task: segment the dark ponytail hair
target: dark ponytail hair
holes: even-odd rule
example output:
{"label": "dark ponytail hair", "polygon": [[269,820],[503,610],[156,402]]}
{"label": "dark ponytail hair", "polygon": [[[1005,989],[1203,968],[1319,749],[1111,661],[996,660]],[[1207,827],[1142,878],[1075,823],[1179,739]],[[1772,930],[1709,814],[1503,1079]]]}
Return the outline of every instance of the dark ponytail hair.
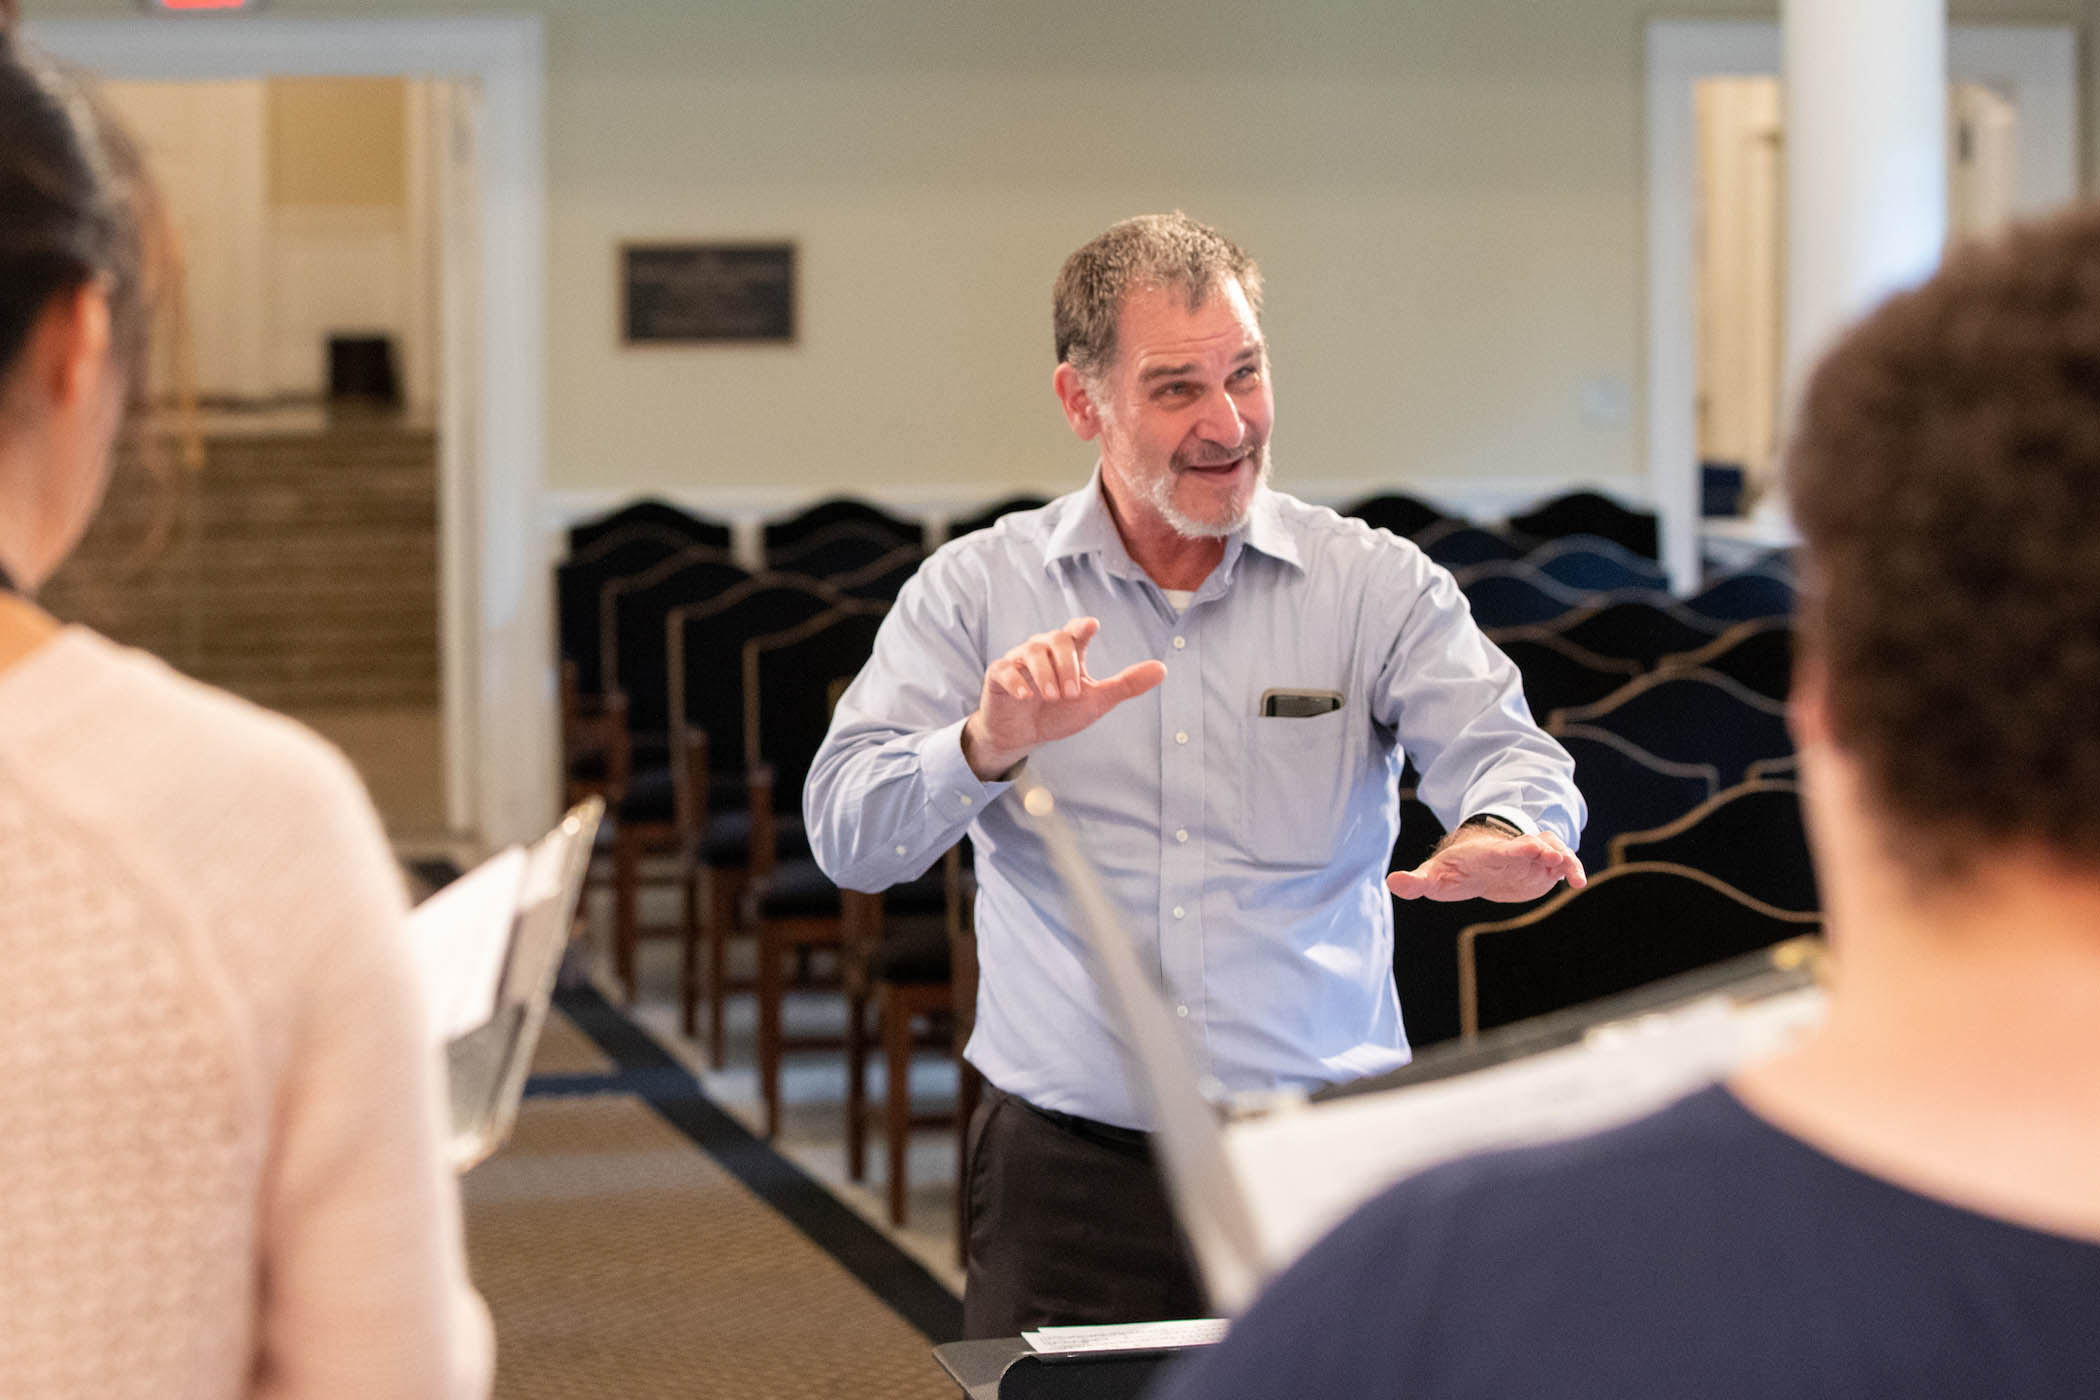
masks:
{"label": "dark ponytail hair", "polygon": [[158,213],[135,146],[83,85],[68,76],[15,35],[7,0],[0,0],[0,384],[11,376],[38,318],[50,301],[94,281],[103,284],[111,311],[113,359],[134,387],[143,376],[148,314],[146,231]]}

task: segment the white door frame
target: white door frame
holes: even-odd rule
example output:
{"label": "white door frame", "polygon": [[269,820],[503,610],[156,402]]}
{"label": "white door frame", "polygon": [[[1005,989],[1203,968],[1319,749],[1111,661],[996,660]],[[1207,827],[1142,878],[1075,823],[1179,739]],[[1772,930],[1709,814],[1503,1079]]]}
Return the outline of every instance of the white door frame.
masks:
{"label": "white door frame", "polygon": [[[1780,74],[1781,30],[1775,22],[1650,20],[1646,33],[1648,340],[1648,454],[1650,490],[1661,519],[1664,562],[1676,587],[1688,591],[1698,582],[1699,488],[1697,467],[1695,241],[1697,158],[1694,86],[1702,77]],[[1949,80],[1986,84],[2010,100],[2019,113],[2015,215],[2031,215],[2062,207],[2078,197],[2077,34],[2071,26],[1948,26]]]}
{"label": "white door frame", "polygon": [[551,594],[546,543],[538,521],[545,480],[544,41],[539,17],[315,19],[263,16],[33,22],[26,32],[46,50],[89,72],[130,79],[179,80],[305,76],[421,76],[475,80],[484,113],[477,200],[481,242],[474,345],[462,348],[478,366],[471,452],[440,452],[440,642],[447,820],[454,828],[492,845],[529,838],[543,830],[556,813]]}

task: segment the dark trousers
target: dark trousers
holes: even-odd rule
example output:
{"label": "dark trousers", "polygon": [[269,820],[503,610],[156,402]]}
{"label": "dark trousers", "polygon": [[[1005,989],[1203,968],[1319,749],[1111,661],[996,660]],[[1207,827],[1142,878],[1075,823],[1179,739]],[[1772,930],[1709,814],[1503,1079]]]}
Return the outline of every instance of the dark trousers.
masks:
{"label": "dark trousers", "polygon": [[971,1124],[966,1192],[965,1332],[969,1338],[1008,1337],[1038,1326],[1146,1321],[1207,1316],[1209,1311],[1144,1134],[1039,1109],[987,1083]]}

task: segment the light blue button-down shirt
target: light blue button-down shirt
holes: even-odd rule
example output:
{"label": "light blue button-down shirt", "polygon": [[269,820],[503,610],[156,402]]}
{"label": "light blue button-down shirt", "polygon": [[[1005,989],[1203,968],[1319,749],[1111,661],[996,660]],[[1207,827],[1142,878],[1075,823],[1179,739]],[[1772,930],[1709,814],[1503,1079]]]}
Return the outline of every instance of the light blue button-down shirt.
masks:
{"label": "light blue button-down shirt", "polygon": [[[990,664],[1018,643],[1082,615],[1101,619],[1085,665],[1102,678],[1149,657],[1166,663],[1166,680],[1078,734],[1037,748],[1026,762],[1068,813],[1182,1028],[1198,1069],[1232,1091],[1313,1087],[1388,1070],[1408,1059],[1392,971],[1392,908],[1382,882],[1396,836],[1402,756],[1415,759],[1420,797],[1446,824],[1487,812],[1575,844],[1585,815],[1569,756],[1532,722],[1514,666],[1480,634],[1453,579],[1408,542],[1266,488],[1184,612],[1132,560],[1104,503],[1098,471],[1085,489],[944,546],[907,585],[881,628],[871,660],[842,698],[805,788],[805,818],[816,859],[839,885],[872,891],[917,876],[967,831],[977,854],[980,990],[968,1058],[993,1083],[1040,1106],[1126,1127],[1149,1127],[1088,964],[1084,934],[1042,842],[1005,782],[980,782],[963,759],[960,737]],[[1341,708],[1309,719],[1262,716],[1269,691],[1340,693]]]}

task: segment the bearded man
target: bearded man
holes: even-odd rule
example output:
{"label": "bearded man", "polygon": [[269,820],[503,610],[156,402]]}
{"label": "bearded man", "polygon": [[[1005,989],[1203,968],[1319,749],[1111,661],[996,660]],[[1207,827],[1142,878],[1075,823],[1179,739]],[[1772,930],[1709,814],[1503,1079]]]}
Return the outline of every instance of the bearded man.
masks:
{"label": "bearded man", "polygon": [[[1409,1058],[1392,972],[1391,891],[1404,897],[1530,899],[1584,874],[1573,852],[1584,816],[1569,757],[1532,722],[1514,666],[1479,633],[1452,578],[1411,544],[1267,487],[1274,404],[1255,262],[1216,231],[1177,213],[1121,222],[1071,255],[1054,285],[1055,393],[1073,433],[1100,448],[1094,476],[1076,492],[948,544],[909,582],[881,630],[872,659],[843,697],[805,788],[805,816],[815,857],[841,887],[874,891],[917,876],[967,832],[977,855],[980,986],[968,1055],[987,1091],[968,1133],[965,1326],[971,1336],[1006,1336],[1034,1326],[1196,1316],[1207,1310],[1178,1235],[1072,907],[1040,840],[1006,790],[1023,762],[1071,815],[1178,1018],[1198,1069],[1227,1091],[1311,1089],[1392,1069]],[[1417,793],[1453,833],[1423,867],[1383,878],[1397,833],[1399,772],[1410,757],[1421,775]]]}

